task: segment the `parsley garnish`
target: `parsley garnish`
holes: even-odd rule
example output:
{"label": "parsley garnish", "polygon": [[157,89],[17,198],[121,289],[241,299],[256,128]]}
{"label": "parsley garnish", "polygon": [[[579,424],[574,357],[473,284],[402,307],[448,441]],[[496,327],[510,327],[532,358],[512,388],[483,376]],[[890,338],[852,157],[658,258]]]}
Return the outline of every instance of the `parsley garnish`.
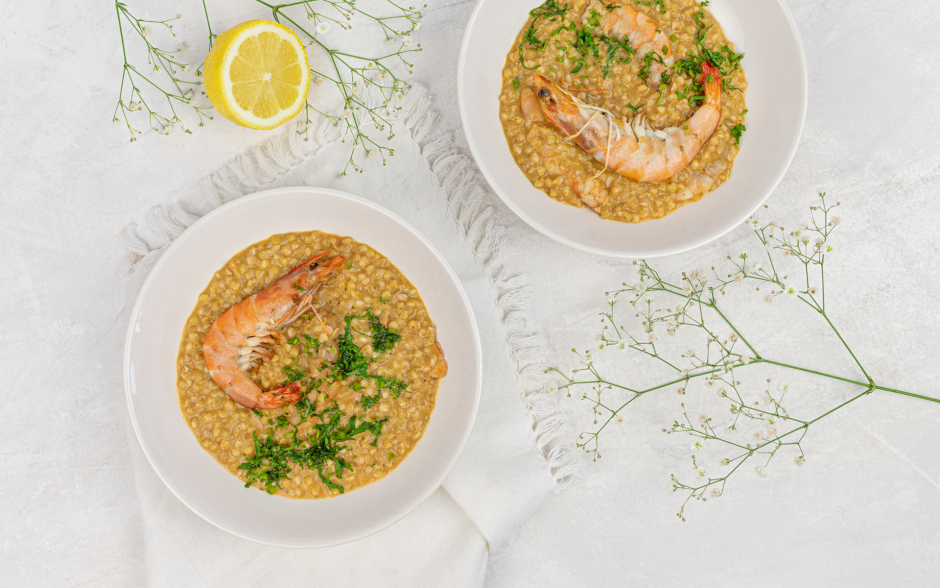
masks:
{"label": "parsley garnish", "polygon": [[[357,421],[356,415],[350,416],[343,425],[344,414],[338,407],[330,407],[315,415],[321,421],[312,427],[305,440],[296,439],[297,428],[286,435],[284,441],[279,442],[272,434],[259,439],[257,433],[253,434],[255,455],[246,457],[238,469],[246,471],[246,488],[254,484],[273,495],[281,486],[281,482],[289,477],[294,465],[316,472],[327,487],[344,493],[344,488],[333,479],[341,479],[346,471],[353,471],[352,465],[338,454],[346,448],[345,443],[366,431],[375,435],[374,446],[387,419]],[[283,416],[278,418],[278,428],[291,427],[289,421]]]}
{"label": "parsley garnish", "polygon": [[365,318],[369,320],[372,332],[373,344],[373,349],[378,353],[384,353],[392,348],[402,338],[393,327],[390,329],[381,324],[379,318],[374,316],[371,308],[367,309]]}
{"label": "parsley garnish", "polygon": [[745,124],[738,124],[730,130],[730,135],[736,140],[736,144],[740,145],[740,140],[743,134],[746,130]]}
{"label": "parsley garnish", "polygon": [[[327,365],[330,369],[335,380],[344,381],[351,377],[356,377],[362,380],[374,380],[377,387],[387,389],[397,398],[401,392],[407,389],[408,384],[395,377],[388,378],[384,376],[368,374],[368,369],[370,362],[355,343],[352,333],[352,320],[357,319],[365,319],[369,321],[372,333],[373,349],[378,353],[383,353],[391,349],[402,338],[395,330],[386,328],[369,307],[364,315],[346,315],[345,320],[346,325],[343,332],[337,337],[337,350],[338,356],[335,361]],[[349,386],[354,389],[357,383],[361,388],[361,383],[353,382]]]}
{"label": "parsley garnish", "polygon": [[666,14],[667,10],[664,5],[663,0],[651,0],[647,1],[641,0],[635,0],[635,4],[642,5],[653,7],[657,5],[661,14]]}
{"label": "parsley garnish", "polygon": [[535,32],[535,27],[539,19],[545,18],[555,21],[559,16],[563,16],[571,9],[567,4],[559,5],[557,0],[547,0],[544,4],[530,11],[530,15],[533,19],[529,27],[525,32],[518,48],[520,62],[525,69],[537,69],[539,65],[530,67],[525,64],[524,57],[524,47],[528,46],[538,52],[544,51],[547,45],[547,41],[539,40]]}

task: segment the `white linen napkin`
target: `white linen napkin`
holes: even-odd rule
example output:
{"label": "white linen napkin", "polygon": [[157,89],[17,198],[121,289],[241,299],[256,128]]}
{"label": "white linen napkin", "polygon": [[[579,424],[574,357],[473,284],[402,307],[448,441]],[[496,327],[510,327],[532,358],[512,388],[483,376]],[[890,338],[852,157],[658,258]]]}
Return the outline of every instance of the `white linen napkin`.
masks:
{"label": "white linen napkin", "polygon": [[323,186],[343,190],[375,201],[410,221],[434,243],[458,274],[471,300],[482,340],[484,367],[482,400],[473,433],[462,456],[440,489],[407,518],[368,538],[343,546],[310,550],[288,550],[256,544],[220,531],[189,511],[161,484],[134,440],[131,444],[143,526],[148,586],[340,585],[355,580],[359,585],[424,587],[482,586],[488,556],[556,490],[563,489],[584,475],[584,466],[570,440],[565,418],[555,411],[556,398],[544,374],[544,341],[527,323],[528,283],[501,239],[501,229],[492,219],[490,201],[470,160],[453,148],[447,136],[425,142],[436,120],[425,90],[417,86],[399,104],[397,136],[390,142],[396,152],[383,167],[381,157],[365,158],[365,173],[340,177],[350,146],[339,142],[342,130],[321,119],[307,142],[291,128],[282,130],[274,139],[242,156],[206,180],[203,195],[151,210],[145,221],[124,231],[129,250],[129,298],[132,302],[151,267],[168,244],[203,213],[230,200],[263,189],[295,185]]}

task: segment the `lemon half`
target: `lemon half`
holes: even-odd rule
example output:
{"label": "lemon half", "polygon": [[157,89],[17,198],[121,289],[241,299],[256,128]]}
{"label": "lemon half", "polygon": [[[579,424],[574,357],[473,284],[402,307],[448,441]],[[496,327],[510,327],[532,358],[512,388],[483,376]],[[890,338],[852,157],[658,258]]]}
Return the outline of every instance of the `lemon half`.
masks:
{"label": "lemon half", "polygon": [[282,24],[261,20],[255,20],[242,23],[225,31],[217,37],[205,61],[203,70],[205,91],[216,110],[222,115],[238,125],[261,130],[275,128],[297,115],[304,106],[309,88],[310,74],[305,48],[296,33]]}

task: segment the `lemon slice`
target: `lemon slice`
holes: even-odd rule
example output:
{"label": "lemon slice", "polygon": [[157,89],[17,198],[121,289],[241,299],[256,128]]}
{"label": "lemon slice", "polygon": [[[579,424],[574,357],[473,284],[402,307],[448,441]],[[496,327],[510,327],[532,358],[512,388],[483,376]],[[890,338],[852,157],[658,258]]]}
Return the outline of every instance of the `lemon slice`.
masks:
{"label": "lemon slice", "polygon": [[305,48],[297,35],[290,29],[280,24],[262,20],[253,20],[236,25],[218,36],[205,60],[203,71],[205,92],[216,110],[222,115],[238,125],[261,130],[275,128],[297,115],[304,106],[309,88],[310,74]]}

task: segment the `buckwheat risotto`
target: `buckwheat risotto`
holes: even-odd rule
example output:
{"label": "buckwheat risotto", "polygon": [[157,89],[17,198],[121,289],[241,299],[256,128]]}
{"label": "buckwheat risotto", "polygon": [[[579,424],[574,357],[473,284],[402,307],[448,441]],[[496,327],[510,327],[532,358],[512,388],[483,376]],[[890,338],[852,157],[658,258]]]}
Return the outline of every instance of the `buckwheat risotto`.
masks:
{"label": "buckwheat risotto", "polygon": [[633,223],[662,218],[688,203],[697,201],[729,178],[745,126],[747,81],[740,65],[743,55],[737,54],[713,15],[695,0],[549,0],[532,12],[509,53],[503,73],[500,106],[501,122],[514,159],[533,185],[558,201],[575,207],[588,206],[604,219]]}
{"label": "buckwheat risotto", "polygon": [[431,319],[417,290],[385,256],[352,238],[316,232],[275,235],[240,252],[214,275],[185,325],[178,357],[177,382],[181,410],[197,440],[221,465],[248,485],[289,498],[324,498],[358,488],[384,477],[405,459],[425,431],[446,366]]}

